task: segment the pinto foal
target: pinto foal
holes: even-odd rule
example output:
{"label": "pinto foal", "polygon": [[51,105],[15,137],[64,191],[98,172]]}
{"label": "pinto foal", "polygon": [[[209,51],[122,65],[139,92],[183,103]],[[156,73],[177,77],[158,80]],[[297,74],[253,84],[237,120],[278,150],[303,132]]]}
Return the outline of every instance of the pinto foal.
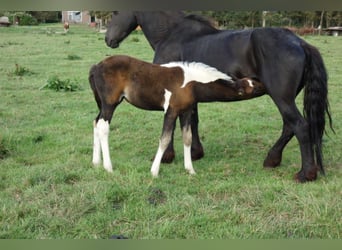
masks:
{"label": "pinto foal", "polygon": [[108,172],[112,172],[112,164],[110,158],[108,139],[109,135],[109,126],[115,109],[124,99],[136,107],[147,110],[159,110],[164,111],[164,123],[158,149],[151,168],[151,172],[154,177],[158,176],[162,156],[171,139],[177,117],[180,118],[184,147],[184,162],[185,168],[190,174],[194,174],[191,158],[191,143],[192,139],[191,126],[191,116],[193,105],[199,102],[230,101],[249,99],[260,91],[265,91],[262,84],[249,78],[234,80],[229,76],[213,68],[201,63],[191,63],[177,62],[161,65],[152,64],[126,56],[113,56],[105,59],[90,69],[89,80],[96,101],[100,111],[94,122],[93,164],[98,166],[101,162],[101,150],[102,154],[104,167]]}

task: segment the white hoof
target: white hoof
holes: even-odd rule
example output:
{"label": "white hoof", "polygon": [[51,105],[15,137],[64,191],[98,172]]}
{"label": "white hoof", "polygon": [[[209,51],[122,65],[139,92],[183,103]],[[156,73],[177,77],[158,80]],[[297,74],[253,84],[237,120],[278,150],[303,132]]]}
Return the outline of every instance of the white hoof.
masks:
{"label": "white hoof", "polygon": [[111,165],[109,166],[104,166],[105,170],[110,173],[114,172],[113,171],[113,169]]}
{"label": "white hoof", "polygon": [[101,164],[101,160],[93,160],[92,163],[94,166],[95,167],[99,167]]}
{"label": "white hoof", "polygon": [[191,175],[195,175],[197,173],[192,169],[188,169],[189,174]]}
{"label": "white hoof", "polygon": [[154,178],[158,178],[158,174],[160,174],[156,171],[151,171],[152,177]]}

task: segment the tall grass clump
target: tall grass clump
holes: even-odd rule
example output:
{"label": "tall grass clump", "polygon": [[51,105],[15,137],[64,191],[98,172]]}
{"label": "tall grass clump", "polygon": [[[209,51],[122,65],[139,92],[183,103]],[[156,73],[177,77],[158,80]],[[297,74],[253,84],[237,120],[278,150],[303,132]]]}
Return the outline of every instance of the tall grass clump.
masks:
{"label": "tall grass clump", "polygon": [[15,65],[15,69],[12,71],[11,71],[9,75],[15,76],[19,76],[21,77],[27,75],[32,75],[35,73],[26,67],[20,65],[16,63]]}
{"label": "tall grass clump", "polygon": [[83,59],[79,56],[75,54],[69,54],[67,57],[68,60],[80,60]]}
{"label": "tall grass clump", "polygon": [[0,137],[0,161],[4,159],[9,156],[10,153],[8,149],[5,144],[4,140]]}
{"label": "tall grass clump", "polygon": [[40,90],[45,89],[50,89],[59,92],[59,91],[72,92],[81,90],[81,87],[77,80],[65,79],[64,80],[60,79],[57,75],[52,75],[54,76],[49,77],[46,84],[40,88]]}

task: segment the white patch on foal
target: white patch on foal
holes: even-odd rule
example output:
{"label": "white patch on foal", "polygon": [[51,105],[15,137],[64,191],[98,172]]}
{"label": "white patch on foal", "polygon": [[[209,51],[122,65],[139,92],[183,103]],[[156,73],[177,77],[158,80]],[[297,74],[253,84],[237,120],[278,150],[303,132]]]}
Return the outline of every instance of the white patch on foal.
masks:
{"label": "white patch on foal", "polygon": [[247,80],[249,84],[249,86],[253,88],[254,87],[253,82],[252,80]]}
{"label": "white patch on foal", "polygon": [[216,80],[221,79],[229,81],[232,81],[232,78],[226,74],[220,71],[215,68],[205,64],[197,62],[171,62],[166,64],[162,64],[161,66],[170,68],[173,67],[179,67],[183,70],[184,74],[184,80],[183,85],[180,87],[183,88],[190,82],[193,81],[197,81],[203,83],[208,83]]}
{"label": "white patch on foal", "polygon": [[[96,126],[97,134],[96,136],[94,132],[94,139],[97,137],[100,143],[101,149],[102,150],[103,164],[104,168],[109,172],[112,172],[112,164],[110,159],[109,146],[108,140],[109,134],[109,122],[104,120],[105,119],[101,119],[97,122]],[[97,141],[94,141],[94,148],[95,150],[95,144],[98,149]],[[93,157],[97,152],[93,151]],[[95,159],[96,161],[96,156]]]}
{"label": "white patch on foal", "polygon": [[94,126],[93,130],[94,134],[93,151],[93,157],[92,161],[95,166],[96,166],[100,165],[101,161],[101,150],[100,139],[97,126],[96,123],[96,121],[94,121]]}
{"label": "white patch on foal", "polygon": [[169,106],[169,104],[172,93],[166,89],[165,90],[164,98],[165,98],[163,107],[164,109],[164,113],[166,113]]}

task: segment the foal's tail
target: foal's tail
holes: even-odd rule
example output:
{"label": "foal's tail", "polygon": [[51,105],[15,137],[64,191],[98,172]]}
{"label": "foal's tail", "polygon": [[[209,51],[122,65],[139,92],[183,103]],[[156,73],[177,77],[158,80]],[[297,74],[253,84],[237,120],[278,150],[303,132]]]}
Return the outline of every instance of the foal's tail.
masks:
{"label": "foal's tail", "polygon": [[306,60],[304,73],[302,81],[305,85],[304,96],[304,115],[307,120],[309,125],[310,137],[313,147],[316,162],[322,174],[324,173],[322,150],[322,139],[325,128],[325,119],[327,114],[330,127],[333,131],[332,124],[332,120],[329,109],[327,80],[328,78],[323,60],[319,52],[315,47],[303,42],[302,47],[306,56]]}
{"label": "foal's tail", "polygon": [[96,88],[96,84],[95,77],[97,70],[97,65],[93,65],[90,70],[89,73],[89,80],[90,86],[94,94],[95,99],[97,103],[99,109],[101,109],[101,101]]}

